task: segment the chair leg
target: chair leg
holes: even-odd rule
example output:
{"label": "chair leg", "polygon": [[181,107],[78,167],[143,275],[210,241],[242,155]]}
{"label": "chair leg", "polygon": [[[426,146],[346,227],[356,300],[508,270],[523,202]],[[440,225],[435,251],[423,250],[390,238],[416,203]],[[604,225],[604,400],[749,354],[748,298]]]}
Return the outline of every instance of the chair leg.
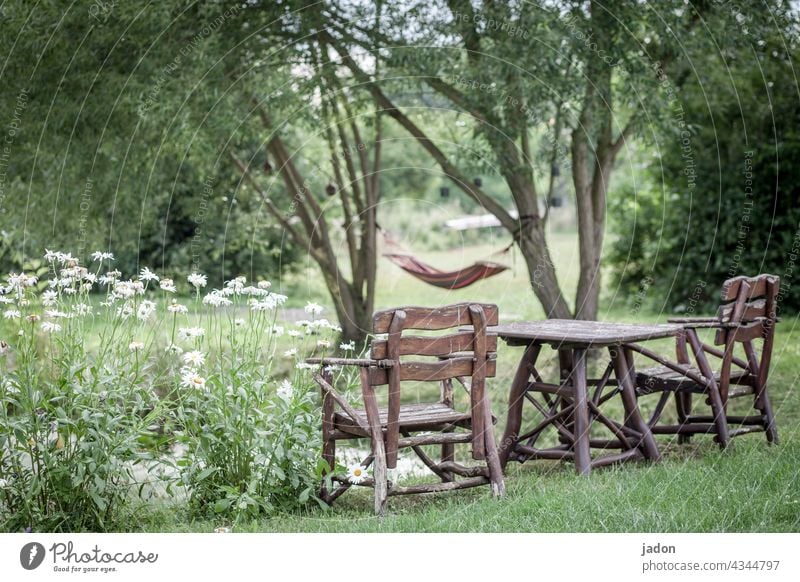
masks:
{"label": "chair leg", "polygon": [[491,484],[492,495],[496,497],[502,497],[505,493],[505,488],[502,469],[497,448],[490,408],[487,394],[484,398],[485,433],[484,444],[485,442],[486,461]]}
{"label": "chair leg", "polygon": [[334,472],[335,470],[335,440],[331,439],[327,439],[323,441],[323,459],[328,463],[329,469],[323,476],[320,486],[320,498],[325,501],[329,493],[326,486],[325,476]]}
{"label": "chair leg", "polygon": [[[322,453],[323,460],[328,464],[329,469],[325,474],[335,472],[335,440],[329,436],[333,431],[335,407],[334,399],[323,388],[322,393],[322,438],[323,442]],[[326,488],[324,477],[320,487],[320,498],[326,500],[329,493]],[[332,380],[330,373],[323,373],[323,379],[330,384]]]}
{"label": "chair leg", "polygon": [[715,385],[709,392],[709,399],[712,410],[716,432],[716,439],[721,450],[726,449],[730,440],[726,415],[721,396]]}
{"label": "chair leg", "polygon": [[[454,444],[441,444],[441,463],[454,461]],[[453,473],[447,472],[445,474],[451,481],[453,477]],[[442,478],[443,483],[448,479]]]}
{"label": "chair leg", "polygon": [[755,398],[755,406],[761,413],[764,419],[764,426],[768,443],[773,444],[778,444],[777,426],[771,404],[766,387],[766,385]]}
{"label": "chair leg", "polygon": [[384,443],[382,438],[373,439],[373,446],[374,462],[373,469],[374,491],[374,510],[376,515],[383,516],[385,511],[388,494],[388,485],[387,464]]}
{"label": "chair leg", "polygon": [[[676,413],[677,411],[678,424],[683,424],[691,413],[692,405],[692,393],[677,392],[675,393]],[[691,440],[692,434],[679,434],[677,440],[678,444],[688,444]]]}
{"label": "chair leg", "polygon": [[[452,379],[446,379],[441,382],[442,403],[452,408],[454,404]],[[455,448],[452,443],[441,444],[441,462],[450,462],[454,461],[454,452]],[[445,473],[451,481],[453,477],[452,473]],[[449,429],[445,432],[452,432],[456,429]],[[442,481],[446,481],[443,477]]]}

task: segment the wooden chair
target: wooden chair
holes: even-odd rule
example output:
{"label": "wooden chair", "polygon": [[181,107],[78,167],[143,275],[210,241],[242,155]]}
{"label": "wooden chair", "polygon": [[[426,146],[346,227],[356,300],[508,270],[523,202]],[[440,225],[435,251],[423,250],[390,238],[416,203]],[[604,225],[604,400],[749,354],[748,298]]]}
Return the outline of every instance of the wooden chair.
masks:
{"label": "wooden chair", "polygon": [[[331,469],[335,468],[336,441],[353,439],[371,439],[371,452],[361,463],[365,468],[372,464],[373,477],[356,484],[342,475],[328,475],[334,486],[330,492],[323,481],[319,497],[330,504],[353,484],[373,486],[375,513],[383,514],[387,496],[453,490],[490,483],[493,495],[503,495],[504,485],[493,430],[489,401],[485,388],[485,379],[495,375],[497,337],[487,334],[486,327],[498,323],[498,309],[496,305],[466,303],[437,308],[407,307],[377,312],[372,319],[374,334],[388,334],[371,342],[370,359],[311,358],[307,362],[322,365],[322,372],[314,377],[323,392],[323,457]],[[386,470],[397,467],[398,449],[411,448],[426,466],[441,479],[438,483],[400,486],[388,481]],[[327,366],[359,366],[364,408],[354,408],[334,389],[332,373]],[[401,387],[405,381],[436,382],[441,385],[441,399],[434,403],[401,404]],[[467,467],[454,461],[454,444],[471,443],[473,459],[483,461],[482,466]],[[470,398],[469,410],[460,411],[454,406],[453,379],[466,388]],[[474,326],[471,331],[456,331],[447,335],[405,335],[405,330],[443,330],[466,325]],[[378,408],[375,390],[388,385],[388,408]],[[426,445],[441,445],[441,461],[435,461],[422,449]]]}
{"label": "wooden chair", "polygon": [[[686,442],[696,433],[713,433],[721,448],[726,448],[731,437],[762,430],[770,443],[778,442],[777,430],[767,388],[776,319],[776,305],[780,282],[777,276],[764,274],[751,278],[741,276],[725,281],[722,292],[722,302],[716,317],[698,318],[672,318],[667,321],[684,325],[685,330],[678,338],[676,346],[677,363],[668,361],[637,345],[633,349],[657,360],[661,366],[637,373],[637,391],[639,395],[661,392],[661,397],[650,420],[653,432],[657,434],[678,434],[679,442]],[[759,411],[758,415],[734,416],[727,413],[729,401],[744,396],[753,397],[753,407]],[[674,393],[679,424],[658,424],[670,393]],[[692,394],[704,394],[711,408],[712,416],[692,414]],[[715,347],[698,340],[697,329],[716,328]],[[734,353],[738,343],[743,349],[743,359]],[[691,365],[687,343],[692,351],[696,366]],[[713,357],[719,364],[715,370],[707,356]],[[759,355],[756,342],[762,344]]]}

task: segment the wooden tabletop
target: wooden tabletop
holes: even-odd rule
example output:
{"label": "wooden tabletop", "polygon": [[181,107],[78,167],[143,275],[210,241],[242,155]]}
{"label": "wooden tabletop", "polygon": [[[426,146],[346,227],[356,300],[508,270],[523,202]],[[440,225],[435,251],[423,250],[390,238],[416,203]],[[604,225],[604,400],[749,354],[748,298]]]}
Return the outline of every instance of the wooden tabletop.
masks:
{"label": "wooden tabletop", "polygon": [[593,347],[601,347],[669,337],[677,334],[685,326],[678,324],[640,324],[571,320],[548,319],[539,321],[509,323],[487,328],[488,333],[494,333],[511,344],[545,343],[543,344]]}

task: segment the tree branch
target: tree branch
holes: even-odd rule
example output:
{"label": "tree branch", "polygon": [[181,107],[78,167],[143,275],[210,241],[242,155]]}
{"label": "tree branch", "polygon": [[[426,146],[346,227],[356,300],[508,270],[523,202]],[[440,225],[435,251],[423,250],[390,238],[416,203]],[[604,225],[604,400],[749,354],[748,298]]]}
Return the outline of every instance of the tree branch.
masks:
{"label": "tree branch", "polygon": [[423,131],[400,110],[355,62],[351,55],[326,31],[319,32],[341,57],[343,63],[353,74],[357,82],[370,92],[377,103],[382,109],[408,131],[437,162],[447,176],[451,178],[461,189],[498,218],[502,225],[513,233],[517,227],[516,222],[501,205],[468,179],[451,163],[447,157]]}

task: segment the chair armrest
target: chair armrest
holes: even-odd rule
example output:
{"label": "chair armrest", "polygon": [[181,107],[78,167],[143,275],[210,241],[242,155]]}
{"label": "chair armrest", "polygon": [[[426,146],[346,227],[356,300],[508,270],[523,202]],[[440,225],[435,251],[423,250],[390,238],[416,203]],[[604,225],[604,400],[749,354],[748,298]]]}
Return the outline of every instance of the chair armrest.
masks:
{"label": "chair armrest", "polygon": [[668,318],[667,323],[679,324],[684,326],[686,328],[728,328],[735,327],[739,324],[728,322],[723,322],[715,317],[691,317],[683,318],[678,317],[674,318]]}
{"label": "chair armrest", "polygon": [[343,366],[370,367],[388,368],[393,366],[394,364],[392,360],[380,360],[349,358],[324,358],[314,357],[304,360],[307,364],[328,366],[326,365]]}

